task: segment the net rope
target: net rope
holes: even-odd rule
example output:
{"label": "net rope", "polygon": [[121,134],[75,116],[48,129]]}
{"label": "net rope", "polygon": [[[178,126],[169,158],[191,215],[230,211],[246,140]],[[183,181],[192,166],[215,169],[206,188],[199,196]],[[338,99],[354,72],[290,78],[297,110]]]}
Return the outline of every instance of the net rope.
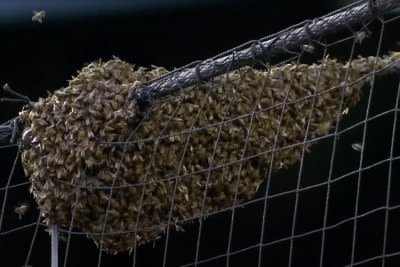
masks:
{"label": "net rope", "polygon": [[[400,263],[400,246],[395,223],[400,214],[400,200],[396,198],[400,160],[399,125],[398,118],[400,97],[399,68],[398,59],[380,68],[377,58],[389,53],[400,21],[396,13],[386,13],[400,6],[400,1],[361,1],[314,20],[300,23],[271,36],[247,43],[205,61],[197,61],[178,69],[149,79],[138,86],[128,98],[126,102],[138,102],[142,117],[122,141],[109,141],[96,136],[96,145],[121,149],[110,184],[86,184],[92,170],[88,164],[80,170],[80,179],[68,181],[58,180],[56,186],[72,188],[70,219],[67,224],[54,226],[50,231],[52,235],[51,266],[71,266],[74,257],[81,257],[72,247],[86,235],[96,241],[97,247],[87,242],[93,258],[92,265],[104,266],[115,257],[129,258],[127,266],[148,266],[153,259],[143,256],[144,251],[151,251],[151,244],[140,244],[144,234],[162,230],[162,234],[152,240],[157,248],[158,266],[235,266],[243,255],[256,266],[296,266],[302,263],[302,242],[314,242],[319,251],[305,256],[317,266],[328,266],[338,252],[334,249],[335,235],[347,233],[344,246],[349,250],[334,261],[336,266],[362,266],[373,263],[388,267],[391,261]],[[0,141],[10,143],[0,146],[0,153],[10,155],[9,175],[0,180],[1,207],[0,222],[0,243],[4,246],[9,238],[28,231],[32,235],[23,262],[25,267],[34,262],[35,250],[49,225],[42,217],[41,205],[30,207],[34,216],[31,221],[15,219],[13,204],[23,190],[28,193],[33,181],[24,179],[20,162],[26,144],[15,142],[20,134],[19,119],[15,118],[0,126]],[[113,218],[114,202],[119,192],[133,188],[139,192],[133,230],[110,231],[109,218]],[[88,192],[105,191],[104,217],[98,232],[83,230],[76,224],[80,222],[80,204]],[[163,185],[171,183],[169,203],[163,203],[166,221],[141,227],[148,196],[146,189]],[[138,182],[119,183],[119,178],[124,172],[124,160],[134,146],[148,143],[154,144],[145,161],[142,179]],[[339,99],[333,128],[327,133],[320,136],[313,134],[313,119],[320,112],[318,104],[323,96],[339,91]],[[230,182],[233,188],[231,205],[212,210],[206,210],[211,193],[216,199],[219,195],[213,191],[215,173],[230,168],[235,169],[235,174]],[[202,190],[198,195],[199,211],[193,216],[176,220],[176,207],[189,193],[180,184],[197,176],[202,177]],[[301,141],[280,144],[287,127],[288,109],[305,103],[309,104],[304,114],[304,131]],[[242,179],[248,169],[247,163],[266,157],[268,166],[262,169],[263,179],[251,197],[241,202]],[[217,160],[226,139],[234,138],[235,132],[227,137],[224,130],[241,120],[244,122],[240,153],[236,159],[223,162]],[[178,137],[184,140],[172,168],[156,180],[152,179],[155,167],[160,159],[160,150],[169,139],[173,143]],[[251,141],[261,116],[272,112],[277,126],[271,138],[271,148],[254,149]],[[296,73],[302,70],[303,63],[310,64],[320,61],[314,78],[315,84],[309,95],[292,100],[291,93],[297,81]],[[243,97],[242,89],[252,77],[254,68],[264,73],[262,86],[258,88],[248,112],[238,115],[229,112]],[[187,170],[187,159],[195,154],[191,150],[200,133],[215,129],[209,138],[213,140],[205,155],[207,168]],[[281,84],[279,100],[265,107],[261,104],[274,68],[283,68],[291,64],[286,83]],[[337,51],[348,51],[338,56],[340,62],[348,62],[340,85],[322,88],[324,72]],[[142,128],[148,126],[156,107],[165,103],[175,103],[165,120],[153,136],[136,139]],[[204,91],[187,128],[174,131],[167,130],[180,121],[185,101],[200,88]],[[221,117],[206,123],[200,124],[202,116],[212,106],[208,99],[219,94],[226,94],[228,99]],[[133,245],[128,254],[109,255],[110,237],[131,235]],[[374,58],[372,70],[349,82],[352,75],[351,67],[360,53]],[[371,146],[374,128],[381,123],[387,125],[385,151],[372,160],[370,154],[379,151]],[[346,89],[367,80],[359,104],[346,110]],[[378,202],[365,207],[370,172],[378,172],[380,177],[374,180],[375,186],[382,189]],[[317,192],[321,203],[319,221],[315,223],[304,218],[309,213],[306,198],[313,198]],[[205,248],[214,241],[209,229],[218,220],[222,221],[220,241],[225,244],[215,249]],[[362,251],[366,236],[365,225],[377,232],[375,242],[380,244],[373,251]],[[285,164],[280,154],[298,150],[298,161]],[[258,221],[259,229],[246,230],[246,220],[252,210],[252,220]],[[377,108],[377,97],[385,90],[392,92],[386,94],[384,108]],[[190,243],[175,244],[179,234],[191,236]],[[340,194],[354,195],[352,203],[340,203]],[[343,153],[354,153],[351,163],[342,162]],[[190,247],[191,255],[176,258],[184,247]],[[325,156],[325,162],[314,163],[316,151]],[[279,264],[273,251],[285,251]],[[386,77],[396,77],[396,90],[393,82],[386,81]],[[252,241],[248,240],[241,231],[252,233]],[[323,164],[310,171],[311,165]],[[183,228],[189,232],[178,233],[179,228]],[[233,90],[220,90],[225,86]],[[346,213],[347,206],[353,209]],[[377,228],[374,219],[380,222]],[[313,178],[307,178],[315,171]],[[249,149],[258,153],[248,153]],[[351,147],[356,140],[357,146]]]}

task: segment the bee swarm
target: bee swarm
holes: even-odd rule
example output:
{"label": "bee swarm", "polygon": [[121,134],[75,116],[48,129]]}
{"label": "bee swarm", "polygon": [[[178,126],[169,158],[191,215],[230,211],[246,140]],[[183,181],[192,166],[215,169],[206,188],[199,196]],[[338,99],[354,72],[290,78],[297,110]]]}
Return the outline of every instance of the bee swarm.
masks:
{"label": "bee swarm", "polygon": [[[31,190],[39,206],[47,224],[69,227],[74,213],[73,226],[82,230],[99,245],[109,253],[129,251],[136,246],[155,240],[165,231],[173,200],[170,222],[178,227],[182,221],[206,214],[223,209],[251,198],[262,181],[263,175],[269,166],[276,133],[280,127],[274,154],[273,168],[277,169],[291,165],[300,158],[303,145],[284,147],[303,142],[308,121],[312,109],[308,140],[327,134],[334,125],[338,114],[341,97],[344,91],[343,109],[356,104],[360,97],[360,89],[372,76],[359,80],[362,75],[374,69],[375,57],[353,59],[349,70],[347,83],[353,83],[344,89],[343,84],[348,66],[327,57],[322,65],[288,64],[270,69],[270,73],[247,67],[213,78],[213,86],[198,85],[185,89],[153,104],[149,110],[143,111],[135,100],[127,100],[139,85],[167,73],[167,69],[159,68],[148,70],[141,68],[135,69],[129,64],[117,59],[102,63],[93,63],[81,70],[76,78],[70,81],[68,86],[37,102],[32,108],[23,110],[20,115],[25,127],[24,134],[29,136],[30,145],[21,141],[23,147],[22,160],[25,173],[32,181]],[[397,52],[378,60],[378,69],[400,58]],[[279,118],[284,106],[283,117],[279,128]],[[205,188],[206,192],[205,204],[202,209]],[[109,188],[114,185],[111,199]],[[106,211],[110,201],[107,218]],[[307,142],[306,149],[312,144]]]}

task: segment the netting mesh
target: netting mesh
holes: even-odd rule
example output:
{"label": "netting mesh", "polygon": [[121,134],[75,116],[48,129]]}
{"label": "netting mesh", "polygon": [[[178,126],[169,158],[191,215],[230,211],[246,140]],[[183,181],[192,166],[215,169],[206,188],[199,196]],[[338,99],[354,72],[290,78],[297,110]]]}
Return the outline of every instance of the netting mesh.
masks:
{"label": "netting mesh", "polygon": [[[161,68],[147,69],[135,67],[119,59],[93,63],[83,69],[67,86],[28,106],[19,114],[20,130],[13,120],[3,125],[1,139],[16,139],[16,144],[2,146],[0,151],[9,155],[9,162],[4,162],[2,168],[9,168],[9,177],[1,178],[2,206],[0,221],[0,243],[4,252],[12,250],[5,247],[10,239],[32,236],[30,244],[24,246],[24,258],[14,259],[17,265],[32,264],[38,244],[47,237],[44,230],[57,229],[60,243],[58,255],[63,266],[79,266],[76,259],[85,251],[89,265],[108,266],[116,258],[126,260],[128,266],[243,266],[351,266],[390,265],[399,262],[400,249],[398,225],[400,203],[398,185],[400,152],[398,119],[400,91],[398,82],[400,54],[396,50],[398,15],[383,13],[397,6],[397,0],[356,4],[314,21],[296,25],[275,35],[245,45],[206,61],[192,64],[171,72]],[[29,222],[24,216],[28,209],[38,217]],[[31,203],[16,203],[22,196],[32,199]]]}

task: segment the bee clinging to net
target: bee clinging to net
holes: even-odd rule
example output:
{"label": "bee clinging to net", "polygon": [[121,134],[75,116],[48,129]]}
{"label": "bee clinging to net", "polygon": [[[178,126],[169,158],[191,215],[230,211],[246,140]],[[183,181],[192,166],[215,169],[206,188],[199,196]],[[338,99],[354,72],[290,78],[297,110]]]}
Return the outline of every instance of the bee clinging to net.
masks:
{"label": "bee clinging to net", "polygon": [[311,54],[315,52],[315,47],[310,44],[306,44],[302,45],[302,50],[306,52]]}
{"label": "bee clinging to net", "polygon": [[[359,58],[344,64],[328,57],[320,64],[289,64],[273,67],[268,72],[247,67],[213,78],[213,86],[197,85],[184,89],[154,103],[144,112],[137,101],[129,98],[141,84],[168,73],[164,68],[145,69],[136,68],[118,59],[95,63],[83,68],[67,87],[37,101],[33,106],[19,113],[24,126],[24,140],[32,140],[31,144],[23,146],[22,161],[25,173],[32,181],[31,189],[47,225],[69,227],[73,216],[73,226],[83,231],[105,250],[111,253],[130,251],[134,246],[154,241],[162,235],[168,222],[180,229],[181,222],[238,204],[251,198],[262,182],[263,174],[271,165],[274,170],[289,166],[299,159],[304,145],[308,148],[313,142],[302,143],[308,125],[308,140],[326,135],[333,127],[337,118],[342,97],[344,107],[352,107],[359,101],[362,86],[370,81],[375,62],[382,68],[400,59],[400,53],[394,53],[381,58]],[[281,112],[285,115],[279,120]]]}
{"label": "bee clinging to net", "polygon": [[356,32],[355,37],[356,35],[356,43],[361,44],[362,44],[362,43],[368,36],[367,32],[365,31],[358,31],[360,32]]}

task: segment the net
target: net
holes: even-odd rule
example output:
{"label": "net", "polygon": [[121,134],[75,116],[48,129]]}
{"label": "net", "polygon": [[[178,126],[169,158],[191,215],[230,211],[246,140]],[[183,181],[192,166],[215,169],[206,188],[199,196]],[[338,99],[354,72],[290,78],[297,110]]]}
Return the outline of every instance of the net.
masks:
{"label": "net", "polygon": [[[312,21],[307,21],[257,41],[249,42],[208,60],[193,63],[171,72],[163,68],[135,68],[118,58],[105,62],[95,62],[82,69],[69,85],[36,102],[14,93],[26,105],[18,117],[2,125],[0,140],[11,143],[1,147],[9,177],[1,179],[2,207],[0,222],[0,245],[5,257],[15,265],[35,265],[45,248],[51,249],[52,266],[110,265],[117,259],[128,266],[243,266],[349,266],[392,265],[399,261],[400,245],[396,227],[399,217],[398,181],[399,165],[398,119],[400,94],[398,80],[400,54],[395,51],[398,15],[389,12],[400,5],[398,1],[362,1]],[[11,239],[32,240],[14,248],[8,245]],[[13,249],[26,257],[11,257]],[[17,203],[21,199],[30,199],[29,203]],[[46,232],[52,235],[51,243]]]}

